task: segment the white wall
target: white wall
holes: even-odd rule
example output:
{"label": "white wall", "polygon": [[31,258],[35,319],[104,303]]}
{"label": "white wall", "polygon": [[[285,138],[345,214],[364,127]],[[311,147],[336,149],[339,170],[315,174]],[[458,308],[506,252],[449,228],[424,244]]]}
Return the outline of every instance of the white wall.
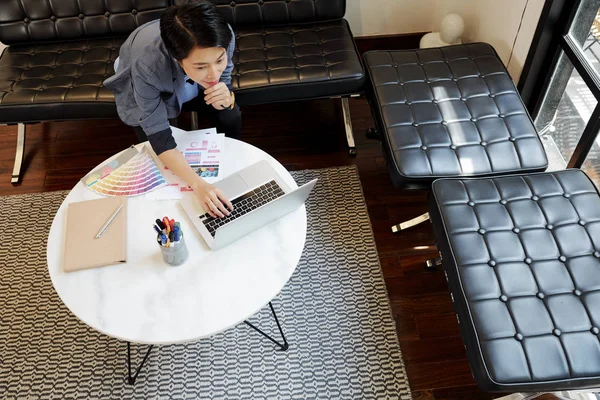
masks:
{"label": "white wall", "polygon": [[[365,36],[434,31],[438,30],[442,19],[447,13],[456,13],[462,16],[465,22],[465,32],[463,36],[463,42],[483,41],[492,44],[507,67],[516,83],[519,79],[545,0],[365,0],[347,0],[347,8],[346,17],[355,36]],[[519,31],[519,25],[524,11],[523,22]]]}
{"label": "white wall", "polygon": [[438,0],[435,12],[434,29],[439,28],[442,18],[449,13],[456,13],[462,16],[465,21],[465,32],[463,36],[463,42],[473,42],[478,41],[487,42],[493,45],[515,82],[518,82],[545,0],[506,0],[502,1],[492,0]]}
{"label": "white wall", "polygon": [[431,16],[432,11],[435,5],[438,0],[347,0],[346,11],[345,17],[349,22],[354,36],[367,36],[431,31],[433,26]]}
{"label": "white wall", "polygon": [[518,82],[520,76],[530,48],[544,4],[545,0],[530,0],[525,11],[522,25],[519,33],[517,37],[511,61],[507,68],[512,77],[515,82]]}

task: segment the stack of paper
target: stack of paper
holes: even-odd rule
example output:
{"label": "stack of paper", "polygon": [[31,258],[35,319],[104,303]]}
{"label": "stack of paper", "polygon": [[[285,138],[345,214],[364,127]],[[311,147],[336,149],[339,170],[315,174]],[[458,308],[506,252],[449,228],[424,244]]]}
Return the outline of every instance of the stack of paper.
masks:
{"label": "stack of paper", "polygon": [[219,169],[224,145],[225,135],[217,133],[215,128],[189,132],[178,140],[177,150],[180,150],[194,171],[201,177],[208,181],[215,181],[219,176]]}
{"label": "stack of paper", "polygon": [[[220,171],[222,160],[225,141],[225,135],[218,133],[215,128],[200,130],[186,132],[176,128],[172,128],[174,137],[177,143],[177,148],[182,154],[194,171],[201,177],[208,182],[212,183],[220,179]],[[185,193],[192,190],[187,184],[165,166],[161,163],[160,167],[167,184],[162,188],[146,194],[146,200],[172,200],[181,199]]]}

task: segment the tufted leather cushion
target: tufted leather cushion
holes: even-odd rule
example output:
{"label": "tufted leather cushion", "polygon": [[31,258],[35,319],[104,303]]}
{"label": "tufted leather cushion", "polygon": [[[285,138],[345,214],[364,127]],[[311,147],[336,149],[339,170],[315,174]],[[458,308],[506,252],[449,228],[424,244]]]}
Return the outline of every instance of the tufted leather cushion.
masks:
{"label": "tufted leather cushion", "polygon": [[[345,0],[211,0],[225,17],[229,23],[234,27],[247,26],[289,24],[322,21],[344,18],[346,5]],[[184,0],[175,0],[174,4],[180,4]]]}
{"label": "tufted leather cushion", "polygon": [[116,109],[112,92],[102,86],[103,80],[114,74],[113,63],[125,38],[108,38],[102,39],[67,41],[59,43],[45,43],[9,46],[0,57],[0,123],[33,122],[47,120],[100,118],[117,117]]}
{"label": "tufted leather cushion", "polygon": [[483,390],[506,392],[530,392],[574,388],[597,387],[600,383],[600,200],[597,189],[581,170],[567,170],[558,172],[478,179],[440,179],[433,183],[430,211],[466,349],[476,381]]}
{"label": "tufted leather cushion", "polygon": [[370,96],[374,115],[386,153],[391,177],[396,186],[427,185],[435,178],[462,175],[481,176],[522,171],[543,171],[547,166],[546,156],[533,124],[506,70],[492,47],[483,43],[411,51],[378,51],[365,53],[364,58],[370,82]]}
{"label": "tufted leather cushion", "polygon": [[361,90],[364,82],[364,73],[354,41],[347,22],[341,19],[335,21],[274,27],[248,27],[236,29],[236,49],[234,55],[234,70],[232,76],[232,84],[236,94],[236,98],[241,105],[268,103],[279,101],[305,99],[355,93]]}
{"label": "tufted leather cushion", "polygon": [[0,9],[0,41],[6,44],[50,40],[64,40],[77,38],[105,36],[126,35],[141,25],[152,20],[159,18],[162,12],[169,4],[169,0],[120,0],[116,1],[92,0],[3,0]]}

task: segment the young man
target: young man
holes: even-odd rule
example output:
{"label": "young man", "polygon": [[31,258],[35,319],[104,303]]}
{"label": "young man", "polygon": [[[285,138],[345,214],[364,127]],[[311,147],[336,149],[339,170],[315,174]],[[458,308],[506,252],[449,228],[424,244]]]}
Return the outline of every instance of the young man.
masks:
{"label": "young man", "polygon": [[219,131],[230,137],[239,137],[241,130],[241,113],[231,90],[231,72],[233,68],[232,58],[235,46],[233,32],[223,17],[212,3],[202,0],[196,0],[168,8],[161,17],[160,21],[152,21],[137,28],[121,47],[119,57],[115,63],[115,75],[105,81],[104,85],[114,93],[119,115],[123,122],[133,127],[140,142],[148,140],[161,161],[172,171],[190,185],[203,206],[214,218],[228,215],[233,206],[220,190],[202,179],[192,169],[178,150],[169,125],[169,119],[175,118],[181,111],[182,104],[191,100],[194,109],[212,115]]}

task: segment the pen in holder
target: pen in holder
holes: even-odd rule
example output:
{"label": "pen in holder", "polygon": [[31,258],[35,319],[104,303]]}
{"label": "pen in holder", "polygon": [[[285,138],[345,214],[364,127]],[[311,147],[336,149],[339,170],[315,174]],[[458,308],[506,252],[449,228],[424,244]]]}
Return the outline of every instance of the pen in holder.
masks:
{"label": "pen in holder", "polygon": [[[174,266],[178,266],[184,263],[187,259],[189,254],[186,246],[184,236],[182,235],[179,241],[172,243],[169,247],[163,246],[161,243],[159,246],[161,250],[162,256],[164,261],[169,264]],[[158,236],[157,240],[160,244],[160,236]]]}
{"label": "pen in holder", "polygon": [[189,254],[186,246],[184,237],[180,227],[179,223],[164,217],[163,220],[157,219],[154,228],[158,234],[157,235],[157,242],[161,250],[163,260],[170,265],[177,266],[183,264],[187,259]]}

